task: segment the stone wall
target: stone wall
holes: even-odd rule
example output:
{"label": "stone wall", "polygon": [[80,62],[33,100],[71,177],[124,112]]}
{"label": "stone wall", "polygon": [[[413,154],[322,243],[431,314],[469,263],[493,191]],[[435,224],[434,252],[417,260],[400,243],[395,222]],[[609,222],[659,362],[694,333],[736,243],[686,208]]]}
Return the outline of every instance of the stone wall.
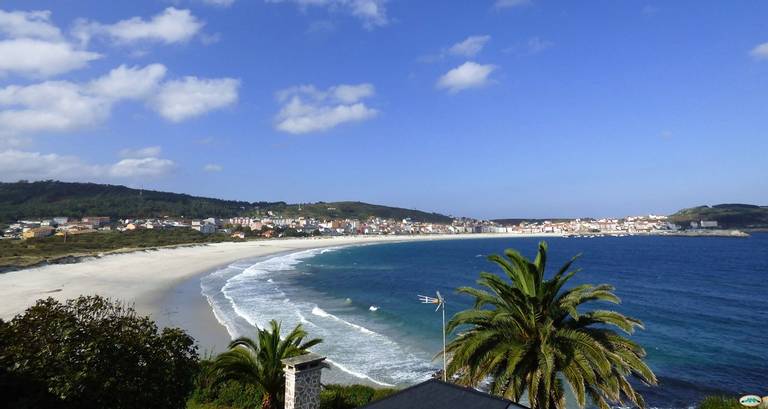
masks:
{"label": "stone wall", "polygon": [[285,398],[285,409],[318,409],[320,405],[320,396],[321,386],[320,382],[321,374],[321,367],[317,367],[297,372],[292,368],[287,368],[285,372],[286,379]]}

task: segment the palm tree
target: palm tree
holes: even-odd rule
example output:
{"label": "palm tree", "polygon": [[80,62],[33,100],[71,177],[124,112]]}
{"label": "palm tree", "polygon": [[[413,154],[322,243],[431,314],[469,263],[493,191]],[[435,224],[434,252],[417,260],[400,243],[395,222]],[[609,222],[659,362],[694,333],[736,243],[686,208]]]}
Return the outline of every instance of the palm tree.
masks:
{"label": "palm tree", "polygon": [[304,340],[308,335],[299,324],[281,340],[281,325],[273,319],[269,325],[270,329],[259,329],[256,340],[242,336],[229,344],[229,350],[217,356],[214,362],[213,369],[218,380],[236,379],[242,382],[256,384],[263,392],[262,409],[273,409],[282,408],[285,386],[285,377],[283,372],[282,359],[298,356],[307,353],[309,348],[322,342],[321,339]]}
{"label": "palm tree", "polygon": [[622,402],[625,398],[641,408],[645,407],[644,400],[627,379],[634,376],[651,385],[656,384],[656,377],[643,360],[645,353],[644,349],[615,330],[629,334],[642,325],[640,321],[609,310],[585,310],[579,307],[591,301],[602,301],[616,304],[620,302],[612,286],[583,284],[564,290],[564,286],[578,271],[570,268],[578,256],[565,263],[550,280],[544,278],[547,255],[547,244],[541,241],[533,263],[511,248],[505,251],[506,258],[494,254],[487,258],[501,267],[507,278],[482,271],[477,283],[484,288],[460,287],[457,292],[475,297],[474,307],[456,314],[448,324],[448,331],[463,329],[446,349],[450,359],[447,371],[458,383],[473,386],[489,380],[491,393],[519,402],[526,392],[532,409],[565,409],[564,383],[569,384],[580,407],[584,407],[588,398],[601,409],[609,409],[609,402]]}

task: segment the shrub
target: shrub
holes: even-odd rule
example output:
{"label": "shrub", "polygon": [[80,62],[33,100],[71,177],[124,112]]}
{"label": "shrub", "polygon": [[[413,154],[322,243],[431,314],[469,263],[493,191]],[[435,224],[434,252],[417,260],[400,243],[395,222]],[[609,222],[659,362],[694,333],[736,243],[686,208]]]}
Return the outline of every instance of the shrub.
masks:
{"label": "shrub", "polygon": [[363,385],[326,385],[324,389],[321,393],[321,409],[351,409],[360,407],[366,405],[371,402],[387,396],[395,392],[395,389],[376,389],[372,387]]}
{"label": "shrub", "polygon": [[262,394],[254,384],[243,384],[234,380],[230,380],[223,384],[218,389],[218,396],[215,401],[216,404],[230,406],[228,407],[247,409],[260,407],[262,403]]}
{"label": "shrub", "polygon": [[165,328],[161,332],[150,318],[138,316],[134,309],[98,296],[78,298],[61,303],[51,298],[41,300],[8,323],[0,324],[0,367],[8,385],[23,384],[24,388],[4,388],[3,399],[11,407],[25,407],[25,402],[35,398],[35,388],[49,392],[46,399],[50,398],[62,407],[93,408],[182,408],[193,385],[193,379],[198,367],[197,349],[192,338],[182,330]]}
{"label": "shrub", "polygon": [[702,402],[698,405],[699,409],[744,409],[744,407],[739,403],[739,399],[736,397],[722,396],[708,396],[702,400]]}

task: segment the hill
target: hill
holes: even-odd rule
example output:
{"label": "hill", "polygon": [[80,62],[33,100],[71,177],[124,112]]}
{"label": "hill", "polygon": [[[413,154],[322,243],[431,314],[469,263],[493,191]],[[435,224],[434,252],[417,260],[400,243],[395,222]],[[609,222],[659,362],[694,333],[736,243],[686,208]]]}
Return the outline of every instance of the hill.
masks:
{"label": "hill", "polygon": [[761,206],[745,204],[721,204],[712,206],[700,206],[681,210],[670,216],[670,221],[678,224],[687,225],[692,221],[711,220],[717,221],[719,226],[726,228],[746,229],[755,228],[768,228],[768,206]]}
{"label": "hill", "polygon": [[193,196],[184,194],[134,189],[123,186],[88,183],[74,183],[54,181],[0,183],[0,222],[45,217],[63,216],[80,218],[88,215],[109,216],[113,218],[179,217],[196,218],[216,216],[224,218],[233,216],[248,215],[272,211],[287,217],[305,216],[322,219],[343,218],[365,219],[371,216],[397,219],[410,218],[414,221],[448,223],[453,219],[444,215],[414,210],[356,202],[342,202],[303,204],[288,204],[284,202],[246,202]]}
{"label": "hill", "polygon": [[496,223],[507,226],[508,225],[518,225],[523,222],[528,223],[542,223],[546,221],[555,222],[555,223],[566,222],[573,220],[573,219],[564,218],[542,219],[520,218],[504,218],[502,219],[496,219],[490,220]]}
{"label": "hill", "polygon": [[199,197],[183,194],[134,189],[123,186],[88,183],[72,183],[52,181],[0,183],[0,220],[4,221],[28,218],[59,216],[76,217],[99,215],[115,218],[141,217],[182,216],[193,218],[213,216],[224,217],[234,216],[254,208],[253,203]]}
{"label": "hill", "polygon": [[370,216],[397,220],[409,218],[414,221],[449,224],[454,220],[449,216],[416,210],[385,206],[353,201],[343,201],[341,202],[322,202],[307,204],[272,204],[264,208],[277,212],[282,215],[290,217],[302,216],[307,217],[335,219],[366,219]]}

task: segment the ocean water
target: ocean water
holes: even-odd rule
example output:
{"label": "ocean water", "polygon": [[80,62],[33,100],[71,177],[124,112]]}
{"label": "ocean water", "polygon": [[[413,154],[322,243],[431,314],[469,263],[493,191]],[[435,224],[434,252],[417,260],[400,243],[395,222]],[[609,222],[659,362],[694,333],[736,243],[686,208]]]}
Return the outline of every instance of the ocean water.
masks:
{"label": "ocean water", "polygon": [[[264,326],[271,318],[281,321],[286,328],[302,323],[311,335],[325,339],[316,351],[327,355],[334,364],[351,375],[386,385],[408,385],[428,378],[442,363],[432,359],[442,346],[440,316],[432,307],[418,303],[417,294],[433,295],[437,289],[447,298],[447,316],[471,306],[471,299],[454,293],[458,286],[473,285],[480,271],[498,272],[485,257],[512,247],[531,257],[535,254],[538,238],[496,238],[379,244],[306,251],[238,262],[203,278],[201,286],[216,315],[232,336],[253,334],[254,326]],[[768,234],[754,234],[751,238],[629,237],[578,238],[546,238],[550,248],[549,267],[556,268],[575,254],[583,254],[577,265],[583,269],[571,283],[610,283],[623,302],[614,309],[642,320],[646,328],[631,336],[648,350],[648,362],[661,381],[659,387],[641,388],[650,406],[665,408],[691,407],[705,395],[719,393],[768,395],[768,338],[764,329],[768,319]]]}

